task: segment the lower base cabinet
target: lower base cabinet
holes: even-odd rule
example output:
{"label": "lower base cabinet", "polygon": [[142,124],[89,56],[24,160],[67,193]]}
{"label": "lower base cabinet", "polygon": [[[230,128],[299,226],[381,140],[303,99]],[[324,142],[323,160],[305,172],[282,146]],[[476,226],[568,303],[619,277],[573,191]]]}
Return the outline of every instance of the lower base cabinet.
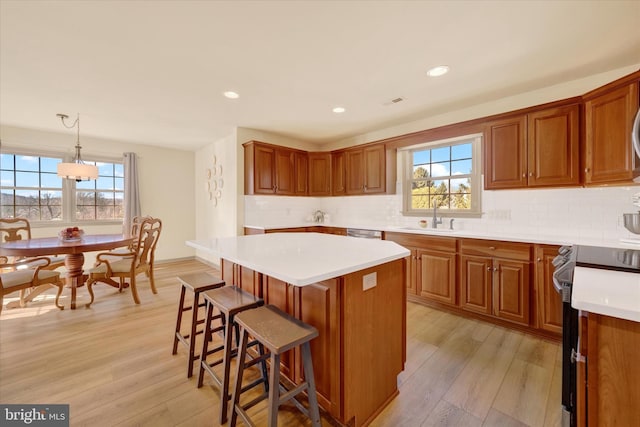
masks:
{"label": "lower base cabinet", "polygon": [[429,249],[417,249],[417,280],[420,296],[451,305],[456,305],[456,263],[455,244],[452,252],[447,252]]}
{"label": "lower base cabinet", "polygon": [[528,327],[531,323],[530,309],[531,301],[531,255],[532,249],[530,244],[509,242],[461,239],[460,252],[460,266],[461,308],[467,310],[486,314]]}
{"label": "lower base cabinet", "polygon": [[640,365],[638,361],[638,350],[640,346],[640,322],[636,322],[592,313],[582,313],[580,320],[580,357],[578,361],[577,408],[577,426],[640,426]]}

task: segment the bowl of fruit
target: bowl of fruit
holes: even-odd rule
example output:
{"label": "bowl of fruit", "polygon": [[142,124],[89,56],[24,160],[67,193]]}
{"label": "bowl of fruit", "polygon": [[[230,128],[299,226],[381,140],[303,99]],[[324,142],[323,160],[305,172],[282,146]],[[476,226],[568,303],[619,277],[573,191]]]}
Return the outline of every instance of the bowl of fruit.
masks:
{"label": "bowl of fruit", "polygon": [[60,231],[59,235],[59,239],[64,242],[69,242],[80,241],[84,235],[84,231],[76,227],[68,227]]}

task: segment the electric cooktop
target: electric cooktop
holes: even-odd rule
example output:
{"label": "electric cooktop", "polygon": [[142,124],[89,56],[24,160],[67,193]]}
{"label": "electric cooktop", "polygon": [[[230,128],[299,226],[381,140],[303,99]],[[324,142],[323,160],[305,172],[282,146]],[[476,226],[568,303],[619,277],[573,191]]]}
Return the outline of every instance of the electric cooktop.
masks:
{"label": "electric cooktop", "polygon": [[640,249],[609,248],[607,247],[583,246],[579,245],[575,247],[577,252],[576,257],[576,266],[613,270],[634,273],[640,273]]}

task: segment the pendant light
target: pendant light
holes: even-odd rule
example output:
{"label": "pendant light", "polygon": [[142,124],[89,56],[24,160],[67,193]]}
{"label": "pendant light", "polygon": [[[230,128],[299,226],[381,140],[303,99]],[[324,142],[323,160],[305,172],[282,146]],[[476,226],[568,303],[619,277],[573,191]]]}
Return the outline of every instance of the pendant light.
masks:
{"label": "pendant light", "polygon": [[77,126],[77,140],[75,148],[75,155],[72,163],[59,163],[57,167],[57,175],[62,178],[69,179],[73,179],[79,182],[85,180],[97,179],[98,175],[98,166],[85,164],[81,158],[81,148],[79,140],[80,125],[79,120],[79,113],[73,124],[69,125],[65,124],[65,119],[69,119],[69,115],[57,113],[57,117],[59,117],[66,128],[71,129]]}

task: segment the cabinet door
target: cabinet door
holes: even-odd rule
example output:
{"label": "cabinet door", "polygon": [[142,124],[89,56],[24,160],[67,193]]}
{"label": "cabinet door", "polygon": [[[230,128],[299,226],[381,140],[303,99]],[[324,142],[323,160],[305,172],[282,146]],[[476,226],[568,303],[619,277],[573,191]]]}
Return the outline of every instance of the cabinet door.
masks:
{"label": "cabinet door", "polygon": [[586,148],[585,171],[585,184],[615,182],[632,180],[634,176],[634,169],[637,165],[631,141],[631,133],[634,116],[638,108],[638,84],[634,83],[589,100],[585,104],[585,142]]}
{"label": "cabinet door", "polygon": [[344,151],[339,152],[331,153],[332,163],[331,171],[332,181],[332,194],[335,196],[342,195],[346,195],[346,156]]}
{"label": "cabinet door", "polygon": [[[263,298],[265,303],[275,306],[284,312],[289,314],[294,315],[293,298],[293,290],[291,286],[280,280],[268,276],[264,276],[263,291]],[[295,379],[293,370],[294,362],[294,351],[290,350],[281,355],[281,372],[291,380]]]}
{"label": "cabinet door", "polygon": [[[314,372],[314,376],[319,403],[333,414],[340,414],[340,387],[341,383],[340,346],[340,318],[338,284],[339,279],[333,279],[302,287],[294,287],[296,295],[295,316],[302,321],[315,327],[319,331],[319,335],[310,342]],[[300,352],[296,350],[296,361],[295,382],[300,383],[304,380]]]}
{"label": "cabinet door", "polygon": [[257,194],[274,194],[276,187],[276,176],[275,172],[276,168],[276,153],[273,148],[255,144],[254,150],[254,192]]}
{"label": "cabinet door", "polygon": [[461,296],[460,305],[464,309],[485,314],[491,314],[491,289],[492,267],[491,258],[478,256],[460,255],[460,282]]}
{"label": "cabinet door", "polygon": [[494,259],[493,264],[494,275],[493,276],[493,298],[494,314],[503,319],[518,323],[524,325],[529,325],[530,321],[530,294],[529,263],[518,261]]}
{"label": "cabinet door", "polygon": [[384,145],[375,145],[377,146],[368,147],[363,150],[364,170],[364,193],[371,194],[380,193],[384,193],[386,188],[385,155],[385,149]]}
{"label": "cabinet door", "polygon": [[407,272],[405,272],[407,284],[406,283],[407,291],[408,295],[419,295],[418,284],[418,272],[419,268],[418,253],[419,249],[415,248],[408,247],[406,248],[410,250],[411,254],[406,265]]}
{"label": "cabinet door", "polygon": [[579,105],[571,105],[570,106],[555,108],[528,114],[527,121],[528,136],[527,140],[528,156],[528,186],[576,185],[580,184],[579,161]]}
{"label": "cabinet door", "polygon": [[350,150],[345,152],[346,157],[345,161],[346,169],[346,194],[363,194],[365,187],[364,177],[365,163],[364,150],[360,149],[356,150]]}
{"label": "cabinet door", "polygon": [[294,169],[293,152],[289,150],[276,150],[275,157],[275,166],[276,182],[275,193],[282,195],[293,195],[295,192],[295,180]]}
{"label": "cabinet door", "polygon": [[485,189],[491,189],[516,188],[527,187],[527,162],[526,139],[526,115],[516,117],[495,122],[488,125],[487,136],[484,146],[485,150]]}
{"label": "cabinet door", "polygon": [[294,183],[295,187],[294,191],[296,195],[307,195],[308,191],[308,154],[301,152],[294,152],[294,172],[295,178]]}
{"label": "cabinet door", "polygon": [[552,261],[558,253],[559,246],[538,246],[535,250],[535,255],[536,263],[534,275],[534,284],[536,292],[536,297],[537,309],[535,310],[536,320],[535,324],[537,328],[558,334],[562,334],[562,302],[561,297],[554,288],[552,274],[553,276],[554,268]]}
{"label": "cabinet door", "polygon": [[418,269],[418,277],[417,281],[419,285],[420,296],[452,305],[456,304],[456,254],[430,250],[417,249]]}
{"label": "cabinet door", "polygon": [[308,160],[309,161],[308,168],[308,181],[309,185],[308,192],[309,196],[331,196],[331,153],[309,153]]}

